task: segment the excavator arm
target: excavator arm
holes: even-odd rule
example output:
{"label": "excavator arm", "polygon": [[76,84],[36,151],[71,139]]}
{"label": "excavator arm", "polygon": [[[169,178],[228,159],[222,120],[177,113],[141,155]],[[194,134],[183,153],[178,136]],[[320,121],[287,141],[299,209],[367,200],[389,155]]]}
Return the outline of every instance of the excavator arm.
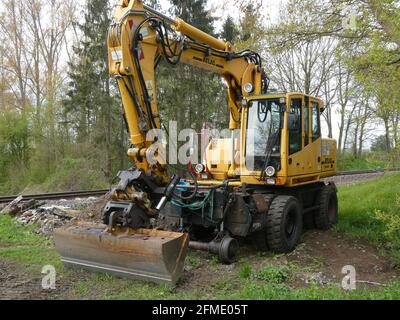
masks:
{"label": "excavator arm", "polygon": [[215,38],[194,27],[180,19],[171,19],[145,5],[139,0],[120,0],[114,15],[114,20],[109,30],[108,41],[110,75],[116,79],[120,90],[125,113],[131,137],[131,142],[134,147],[128,153],[139,168],[147,172],[151,170],[157,175],[164,175],[164,169],[159,165],[150,167],[146,159],[146,150],[151,143],[146,141],[146,133],[152,129],[160,129],[161,121],[157,101],[155,71],[160,60],[164,59],[172,65],[182,63],[218,74],[224,78],[228,88],[228,103],[230,110],[230,129],[240,129],[241,109],[243,97],[263,92],[267,83],[261,64],[261,58],[257,53],[249,51],[235,52],[231,44]]}

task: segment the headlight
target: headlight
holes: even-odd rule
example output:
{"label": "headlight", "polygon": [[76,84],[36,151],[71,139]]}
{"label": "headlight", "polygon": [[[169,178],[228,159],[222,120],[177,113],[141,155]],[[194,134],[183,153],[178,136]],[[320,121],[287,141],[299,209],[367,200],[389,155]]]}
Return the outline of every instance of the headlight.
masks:
{"label": "headlight", "polygon": [[199,174],[203,173],[205,170],[205,166],[202,164],[197,164],[195,167],[195,171]]}
{"label": "headlight", "polygon": [[244,86],[244,91],[247,93],[252,93],[254,90],[254,85],[250,83],[246,83]]}
{"label": "headlight", "polygon": [[273,177],[275,175],[276,171],[276,169],[272,166],[268,166],[265,171],[266,175],[269,177]]}
{"label": "headlight", "polygon": [[276,180],[274,179],[268,179],[267,182],[268,185],[276,185]]}

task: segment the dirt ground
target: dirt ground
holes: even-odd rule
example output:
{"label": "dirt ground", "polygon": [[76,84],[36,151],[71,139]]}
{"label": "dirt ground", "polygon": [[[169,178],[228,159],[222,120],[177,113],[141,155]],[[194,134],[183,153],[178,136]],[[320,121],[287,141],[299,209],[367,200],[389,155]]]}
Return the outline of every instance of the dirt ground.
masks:
{"label": "dirt ground", "polygon": [[[209,288],[221,279],[221,274],[226,279],[237,277],[244,263],[248,264],[254,271],[264,266],[277,266],[290,262],[299,267],[289,285],[294,288],[307,286],[310,281],[315,281],[322,285],[330,283],[340,283],[343,277],[342,268],[347,265],[356,267],[358,283],[368,286],[379,286],[400,279],[400,273],[395,270],[393,262],[388,255],[366,242],[349,240],[333,232],[308,231],[303,236],[302,242],[294,252],[288,255],[274,256],[270,254],[260,254],[249,245],[242,246],[241,260],[239,264],[228,266],[218,264],[213,256],[200,252],[191,252],[190,256],[198,261],[198,265],[194,266],[187,262],[182,280],[176,289],[179,292],[189,292],[196,289]],[[78,280],[90,276],[85,270],[70,274],[57,280],[57,290],[51,291],[43,290],[41,286],[42,275],[24,271],[20,266],[6,261],[0,258],[0,300],[9,299],[31,300],[56,299],[74,299],[73,286]],[[97,299],[96,295],[92,297],[86,295],[85,299]]]}
{"label": "dirt ground", "polygon": [[58,280],[59,284],[55,290],[43,290],[42,285],[42,276],[39,272],[35,273],[23,271],[21,267],[14,263],[6,262],[0,258],[0,300],[62,300],[71,298],[69,293],[73,282],[73,278],[66,279],[62,277]]}
{"label": "dirt ground", "polygon": [[350,240],[331,231],[324,232],[316,231],[309,231],[303,237],[303,242],[296,251],[287,256],[288,260],[295,262],[303,266],[311,265],[316,263],[321,272],[326,279],[335,282],[343,278],[342,269],[346,265],[354,266],[357,273],[357,280],[359,283],[372,284],[384,284],[400,278],[400,272],[395,269],[395,265],[388,253],[378,249],[365,241],[357,240]]}
{"label": "dirt ground", "polygon": [[[343,277],[342,271],[344,266],[354,266],[357,273],[357,284],[369,286],[380,286],[400,279],[400,272],[396,270],[390,255],[368,243],[360,240],[350,240],[331,231],[308,231],[303,235],[301,243],[295,251],[289,254],[277,256],[267,253],[261,255],[253,248],[247,245],[241,247],[241,260],[256,271],[265,266],[278,266],[289,263],[295,264],[299,268],[294,273],[294,277],[289,284],[293,288],[305,287],[312,281],[321,285],[332,284],[341,284]],[[228,278],[237,275],[239,269],[238,265],[226,266],[212,263],[211,255],[204,253],[196,253],[197,258],[204,262],[197,268],[186,267],[181,287],[185,290],[196,287],[208,287],[212,284],[221,280],[221,274]]]}
{"label": "dirt ground", "polygon": [[[188,293],[195,290],[211,288],[216,283],[223,281],[235,281],[239,279],[239,274],[245,265],[255,272],[266,266],[271,267],[277,267],[288,264],[296,266],[291,278],[286,282],[291,288],[307,287],[310,282],[316,282],[320,285],[332,284],[340,284],[344,276],[342,272],[343,267],[350,265],[356,268],[358,284],[371,287],[382,286],[393,281],[400,280],[400,272],[396,270],[389,253],[361,240],[351,240],[332,231],[311,231],[304,232],[301,242],[296,250],[290,254],[277,256],[270,253],[260,253],[249,243],[242,243],[239,263],[227,266],[218,263],[216,257],[207,253],[191,251],[185,266],[185,272],[176,289],[177,293]],[[57,289],[53,291],[43,290],[41,286],[42,276],[39,271],[30,272],[18,265],[7,261],[0,257],[0,300],[9,299],[35,300],[54,299],[72,299],[76,298],[93,299],[101,298],[98,293],[92,292],[84,297],[75,297],[74,286],[79,280],[90,278],[91,273],[84,271],[70,272],[57,279]],[[106,195],[81,212],[77,217],[78,219],[93,222],[100,222],[102,209],[109,199]],[[203,298],[212,298],[212,292],[209,297]]]}

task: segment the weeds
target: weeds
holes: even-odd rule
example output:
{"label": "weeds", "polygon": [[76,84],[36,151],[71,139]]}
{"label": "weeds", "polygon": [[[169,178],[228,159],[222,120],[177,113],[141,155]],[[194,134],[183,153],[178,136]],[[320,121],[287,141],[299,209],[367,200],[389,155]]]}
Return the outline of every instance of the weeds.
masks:
{"label": "weeds", "polygon": [[375,218],[386,226],[386,231],[385,229],[384,234],[390,243],[397,267],[400,267],[400,195],[398,195],[394,205],[387,211],[375,210]]}
{"label": "weeds", "polygon": [[200,258],[193,255],[189,254],[186,259],[186,263],[190,266],[195,269],[198,269],[201,265],[202,263]]}
{"label": "weeds", "polygon": [[249,264],[245,264],[240,270],[239,273],[239,277],[243,279],[248,279],[252,276],[253,272],[252,268]]}

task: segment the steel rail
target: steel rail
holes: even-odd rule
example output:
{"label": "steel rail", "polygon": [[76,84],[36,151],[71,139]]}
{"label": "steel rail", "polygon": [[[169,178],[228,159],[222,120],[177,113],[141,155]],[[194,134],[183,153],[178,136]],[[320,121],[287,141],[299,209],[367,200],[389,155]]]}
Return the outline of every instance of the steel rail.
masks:
{"label": "steel rail", "polygon": [[[109,190],[90,190],[86,191],[69,192],[49,193],[42,194],[26,195],[22,195],[23,199],[26,200],[58,200],[65,199],[84,198],[102,196],[109,192]],[[8,196],[0,197],[0,203],[8,203],[14,200],[19,197],[18,195],[16,196]]]}

